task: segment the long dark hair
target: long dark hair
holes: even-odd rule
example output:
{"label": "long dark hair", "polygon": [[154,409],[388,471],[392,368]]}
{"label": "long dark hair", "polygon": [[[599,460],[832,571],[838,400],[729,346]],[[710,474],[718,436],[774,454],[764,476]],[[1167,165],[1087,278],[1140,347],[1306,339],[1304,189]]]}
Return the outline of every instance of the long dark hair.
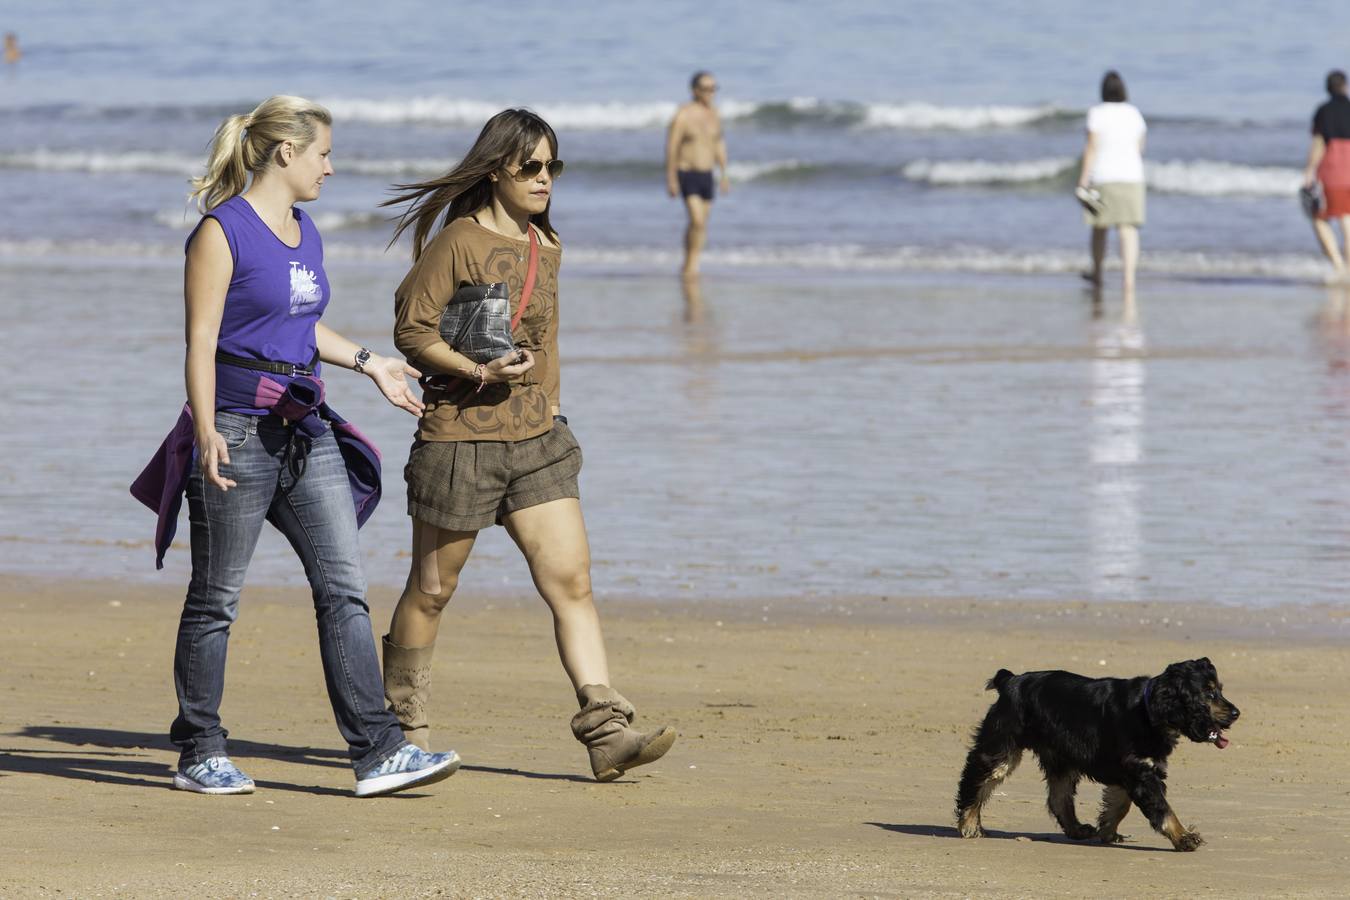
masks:
{"label": "long dark hair", "polygon": [[[490,204],[492,200],[492,188],[489,175],[501,171],[505,166],[522,162],[529,156],[542,138],[547,139],[554,159],[558,157],[558,142],[553,129],[537,114],[524,108],[509,108],[491,117],[485,124],[467,155],[445,174],[423,182],[394,185],[395,196],[383,202],[382,207],[409,204],[398,220],[390,246],[411,226],[413,230],[413,260],[418,259],[433,233],[458,218],[469,215]],[[551,237],[558,237],[549,220],[549,205],[545,210],[530,217],[530,221]]]}
{"label": "long dark hair", "polygon": [[1104,75],[1101,85],[1101,99],[1105,102],[1126,102],[1128,98],[1126,87],[1123,79],[1117,71],[1111,70]]}

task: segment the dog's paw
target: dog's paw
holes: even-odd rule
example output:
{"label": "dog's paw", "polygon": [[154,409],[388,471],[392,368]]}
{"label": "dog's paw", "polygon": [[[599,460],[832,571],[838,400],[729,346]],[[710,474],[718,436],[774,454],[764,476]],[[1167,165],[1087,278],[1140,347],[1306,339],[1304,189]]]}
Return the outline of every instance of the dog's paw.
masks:
{"label": "dog's paw", "polygon": [[1098,831],[1095,836],[1098,841],[1104,844],[1122,843],[1127,840],[1127,836],[1113,830],[1109,832],[1104,832]]}
{"label": "dog's paw", "polygon": [[1097,833],[1095,827],[1081,823],[1071,829],[1065,829],[1066,836],[1073,840],[1086,840],[1094,837]]}
{"label": "dog's paw", "polygon": [[1174,846],[1176,850],[1184,852],[1194,851],[1206,842],[1198,832],[1189,830],[1182,833],[1179,839],[1174,842]]}
{"label": "dog's paw", "polygon": [[985,830],[979,825],[964,826],[959,829],[960,833],[963,838],[982,838],[987,836]]}

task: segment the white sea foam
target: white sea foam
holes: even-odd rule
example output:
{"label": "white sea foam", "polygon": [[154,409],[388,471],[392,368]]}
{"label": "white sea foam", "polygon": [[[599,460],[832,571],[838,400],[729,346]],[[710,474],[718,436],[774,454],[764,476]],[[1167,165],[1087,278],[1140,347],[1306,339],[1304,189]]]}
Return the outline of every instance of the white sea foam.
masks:
{"label": "white sea foam", "polygon": [[728,164],[727,175],[732,182],[746,182],[768,177],[780,176],[794,172],[799,172],[811,169],[810,165],[794,159],[757,162],[735,161]]}
{"label": "white sea foam", "polygon": [[[488,118],[512,104],[429,96],[406,99],[330,99],[325,103],[338,121],[358,121],[382,124],[419,123],[479,128]],[[604,103],[542,103],[532,107],[556,129],[599,130],[663,127],[668,124],[676,109],[674,102],[631,103],[608,102]]]}
{"label": "white sea foam", "polygon": [[[1060,248],[1024,252],[976,246],[937,248],[907,246],[883,248],[844,243],[780,246],[741,246],[705,251],[704,258],[709,270],[800,270],[879,273],[932,272],[1031,275],[1076,274],[1086,266],[1085,250]],[[1140,270],[1147,275],[1199,279],[1268,279],[1293,282],[1320,282],[1328,267],[1314,254],[1235,254],[1154,250],[1142,256]],[[140,260],[168,259],[181,260],[182,248],[179,242],[31,239],[27,240],[0,240],[0,259],[7,263],[63,259],[98,259],[130,264]],[[567,252],[569,266],[640,271],[672,271],[680,262],[680,250],[668,246],[611,248],[572,245]],[[325,241],[326,258],[363,261],[405,260],[399,251],[386,251],[382,242]]]}
{"label": "white sea foam", "polygon": [[[201,173],[203,161],[195,157],[139,151],[128,151],[120,153],[41,150],[0,154],[0,169],[24,169],[102,174],[145,173],[191,176]],[[429,158],[355,159],[339,158],[334,162],[338,173],[377,177],[421,177],[442,173],[456,164],[455,158]],[[737,161],[730,164],[728,174],[733,181],[744,182],[812,168],[807,164],[795,159],[760,161]],[[660,159],[588,164],[584,161],[573,168],[596,171],[607,169],[649,170],[653,173],[660,173]]]}
{"label": "white sea foam", "polygon": [[[389,215],[375,212],[343,212],[324,210],[311,213],[312,219],[321,232],[325,233],[387,225],[389,221]],[[154,221],[161,225],[184,231],[194,228],[200,217],[194,206],[186,206],[180,209],[162,210],[154,214]]]}
{"label": "white sea foam", "polygon": [[864,126],[905,129],[941,129],[972,130],[1023,126],[1068,114],[1066,110],[1052,105],[1028,106],[981,106],[965,107],[943,106],[920,102],[899,104],[870,104],[865,107]]}
{"label": "white sea foam", "polygon": [[[1293,196],[1301,183],[1301,171],[1291,167],[1255,166],[1215,160],[1145,161],[1145,178],[1149,189],[1161,192],[1202,196]],[[1077,173],[1078,160],[1070,156],[1014,161],[918,159],[905,165],[901,172],[908,180],[942,186],[981,185],[1019,185],[1060,179]]]}
{"label": "white sea foam", "polygon": [[1302,183],[1302,171],[1296,167],[1250,166],[1220,161],[1199,160],[1193,161],[1175,161],[1146,162],[1146,178],[1149,188],[1163,192],[1207,196],[1245,195],[1250,196],[1294,196]]}
{"label": "white sea foam", "polygon": [[102,173],[114,174],[136,172],[194,175],[204,170],[204,158],[192,157],[169,153],[142,151],[103,152],[99,151],[62,151],[39,148],[31,151],[0,153],[0,169]]}
{"label": "white sea foam", "polygon": [[[973,130],[1022,126],[1068,114],[1063,109],[1050,105],[1028,106],[947,106],[918,102],[900,104],[836,102],[800,96],[786,101],[761,102],[727,99],[718,104],[724,120],[759,119],[770,121],[779,114],[798,123],[819,119],[824,125],[848,120],[872,128]],[[331,98],[325,102],[337,119],[382,124],[414,123],[476,127],[510,104],[436,96],[397,99]],[[672,101],[553,103],[545,101],[531,106],[555,128],[579,130],[623,130],[665,128],[679,105]]]}
{"label": "white sea foam", "polygon": [[448,157],[444,158],[380,159],[348,159],[340,157],[333,162],[338,174],[345,173],[376,176],[427,176],[442,173],[454,166],[458,160]]}
{"label": "white sea foam", "polygon": [[941,185],[1013,184],[1037,182],[1054,179],[1062,176],[1077,167],[1077,160],[1069,156],[1018,161],[958,160],[939,160],[919,159],[906,164],[902,169],[903,177],[912,181]]}
{"label": "white sea foam", "polygon": [[[96,174],[146,173],[158,174],[199,175],[204,169],[205,157],[145,151],[101,152],[57,150],[39,148],[31,151],[0,153],[0,169],[77,172]],[[444,171],[455,163],[453,158],[373,159],[348,159],[340,157],[334,162],[341,172],[363,175],[388,176],[433,174]]]}
{"label": "white sea foam", "polygon": [[[708,266],[736,269],[803,269],[863,272],[938,272],[1031,275],[1077,274],[1088,264],[1084,251],[1073,248],[1023,252],[980,247],[929,248],[919,247],[876,248],[853,244],[815,244],[798,246],[744,247],[705,251],[704,260]],[[1204,279],[1268,279],[1296,282],[1320,282],[1328,269],[1314,254],[1248,255],[1158,251],[1146,254],[1140,264],[1140,271],[1152,275]],[[679,264],[679,251],[666,248],[627,248],[615,250],[579,247],[569,249],[569,263],[599,267],[646,269],[669,269]]]}

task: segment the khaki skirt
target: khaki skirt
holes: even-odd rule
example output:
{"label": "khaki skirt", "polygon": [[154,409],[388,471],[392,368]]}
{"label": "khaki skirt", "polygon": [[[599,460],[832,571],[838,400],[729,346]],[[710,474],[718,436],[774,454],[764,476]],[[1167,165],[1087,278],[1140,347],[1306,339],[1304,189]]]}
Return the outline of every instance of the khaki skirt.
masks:
{"label": "khaki skirt", "polygon": [[1137,226],[1144,224],[1145,218],[1145,193],[1144,184],[1140,182],[1115,182],[1091,185],[1101,194],[1102,210],[1096,214],[1084,210],[1084,222],[1095,228],[1115,227],[1124,225]]}
{"label": "khaki skirt", "polygon": [[582,452],[568,425],[559,417],[547,433],[520,441],[454,441],[444,442],[414,441],[404,473],[407,484],[408,510],[410,516],[444,530],[467,532],[487,528],[514,511],[564,498],[579,498],[578,476],[582,463]]}

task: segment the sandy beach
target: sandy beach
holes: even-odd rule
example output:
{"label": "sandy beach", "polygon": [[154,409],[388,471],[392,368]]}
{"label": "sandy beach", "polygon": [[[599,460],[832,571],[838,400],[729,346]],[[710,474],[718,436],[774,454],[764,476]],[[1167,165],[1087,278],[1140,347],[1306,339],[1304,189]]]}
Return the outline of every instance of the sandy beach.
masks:
{"label": "sandy beach", "polygon": [[[1350,708],[1344,610],[1309,608],[1248,611],[1187,604],[1084,604],[861,598],[803,605],[779,600],[679,607],[609,601],[603,607],[616,681],[652,723],[668,720],[682,735],[669,756],[610,785],[593,784],[566,724],[572,708],[541,603],[526,597],[460,597],[442,635],[433,708],[436,744],[457,748],[466,762],[455,778],[421,794],[366,802],[349,796],[353,781],[324,696],[307,597],[294,589],[248,589],[233,639],[224,712],[235,757],[260,786],[252,797],[207,798],[169,789],[175,755],[164,734],[173,711],[170,669],[180,587],[19,580],[7,582],[0,603],[11,636],[4,670],[0,805],[6,812],[0,854],[4,896],[810,896],[1339,896],[1350,876]],[[1182,821],[1197,826],[1209,843],[1194,854],[1177,854],[1134,810],[1121,827],[1131,840],[1114,848],[1069,843],[1054,829],[1035,766],[1023,765],[986,810],[989,840],[961,841],[951,825],[951,801],[970,730],[990,701],[980,686],[995,669],[1065,668],[1111,675],[1154,673],[1171,660],[1211,656],[1243,716],[1226,750],[1184,743],[1173,757],[1170,798]],[[384,590],[371,599],[376,626],[386,622],[394,597]],[[1080,816],[1091,815],[1097,791],[1086,783],[1079,794]]]}
{"label": "sandy beach", "polygon": [[[24,60],[0,66],[0,332],[12,357],[0,403],[0,615],[9,632],[0,681],[0,899],[39,897],[1350,897],[1350,285],[1335,284],[1297,200],[1327,66],[1342,66],[1350,7],[1301,15],[1262,3],[1097,5],[1088,17],[1031,7],[1012,17],[949,3],[911,9],[850,0],[820,6],[669,1],[650,11],[523,1],[505,30],[494,6],[335,3],[301,22],[290,8],[245,3],[235,15],[146,0],[137,4],[17,4],[0,26],[23,42]],[[173,644],[191,561],[185,513],[162,571],[154,570],[153,516],[126,493],[184,403],[184,241],[199,218],[184,197],[223,118],[284,91],[330,109],[333,176],[306,211],[320,231],[330,295],[323,324],[381,355],[392,352],[393,295],[412,262],[407,236],[391,245],[391,186],[439,177],[464,158],[490,115],[525,104],[557,129],[551,156],[568,161],[548,213],[565,249],[557,309],[562,410],[586,457],[579,485],[615,687],[639,706],[638,726],[671,723],[682,735],[666,758],[600,785],[568,726],[576,707],[528,568],[503,528],[482,532],[438,638],[432,746],[458,750],[465,766],[446,783],[390,798],[361,801],[325,693],[307,586],[289,543],[267,528],[250,563],[222,707],[232,756],[259,786],[249,797],[207,797],[172,790]],[[986,808],[987,840],[960,840],[951,807],[972,731],[993,698],[983,685],[1000,668],[1136,677],[1207,655],[1242,713],[1226,748],[1184,743],[1170,760],[1171,805],[1208,843],[1179,854],[1133,810],[1117,847],[1067,841],[1047,812],[1041,774],[1029,758]],[[1082,281],[1091,239],[1073,194],[1106,65],[1118,69],[1148,126],[1141,177],[1148,197],[1136,304],[1124,302],[1115,236],[1100,293]],[[403,471],[416,424],[361,377],[328,364],[324,397],[383,450],[383,500],[359,538],[375,635],[384,631],[412,558]],[[668,130],[696,67],[714,76],[726,153],[699,280],[679,280],[690,208],[665,190]],[[1079,817],[1094,817],[1100,789],[1081,785]],[[445,34],[481,50],[447,54]]]}

